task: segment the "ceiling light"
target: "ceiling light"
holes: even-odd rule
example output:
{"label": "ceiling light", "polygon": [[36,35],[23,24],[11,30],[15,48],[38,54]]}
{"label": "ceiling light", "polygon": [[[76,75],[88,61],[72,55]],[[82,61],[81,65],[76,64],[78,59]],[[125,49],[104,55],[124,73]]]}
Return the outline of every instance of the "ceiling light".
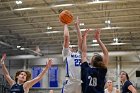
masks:
{"label": "ceiling light", "polygon": [[75,5],[73,4],[63,4],[59,5],[55,5],[51,7],[59,7],[70,6]]}
{"label": "ceiling light", "polygon": [[116,43],[118,43],[118,38],[114,38],[113,41]]}
{"label": "ceiling light", "polygon": [[25,50],[25,48],[20,48],[20,50]]}
{"label": "ceiling light", "polygon": [[30,10],[35,8],[30,7],[28,8],[23,8],[13,9],[17,11],[24,10]]}
{"label": "ceiling light", "polygon": [[118,43],[117,42],[108,44],[109,45],[124,45],[129,43]]}
{"label": "ceiling light", "polygon": [[104,28],[100,28],[104,30],[111,29],[113,28],[111,27],[106,27]]}
{"label": "ceiling light", "polygon": [[63,31],[50,31],[46,32],[43,32],[48,34],[51,33],[59,33]]}
{"label": "ceiling light", "polygon": [[78,25],[83,26],[84,26],[84,23],[81,23]]}
{"label": "ceiling light", "polygon": [[88,2],[87,4],[92,4],[103,3],[107,3],[112,1],[101,1],[97,0],[97,1]]}
{"label": "ceiling light", "polygon": [[94,42],[94,43],[98,41],[96,40],[91,41]]}
{"label": "ceiling light", "polygon": [[87,29],[80,29],[80,31],[85,31]]}
{"label": "ceiling light", "polygon": [[116,39],[116,38],[114,38],[113,40],[115,43]]}
{"label": "ceiling light", "polygon": [[[118,43],[114,42],[116,43],[105,44],[108,45],[122,45],[131,44],[129,43]],[[90,44],[92,45],[88,45],[91,46],[99,46],[99,44]]]}
{"label": "ceiling light", "polygon": [[110,20],[106,20],[105,23],[107,24],[111,24],[111,21]]}
{"label": "ceiling light", "polygon": [[[101,30],[105,30],[114,29],[122,29],[124,27],[109,27],[111,26],[107,27],[101,28]],[[94,29],[90,28],[91,31],[95,31],[97,29]],[[85,31],[87,29],[80,29],[80,31]]]}
{"label": "ceiling light", "polygon": [[48,30],[52,29],[52,27],[48,26],[47,28]]}
{"label": "ceiling light", "polygon": [[89,46],[99,46],[99,44],[92,44]]}
{"label": "ceiling light", "polygon": [[121,29],[123,27],[107,27],[103,28],[100,29],[104,30],[113,29]]}
{"label": "ceiling light", "polygon": [[[85,31],[87,29],[80,29],[80,31]],[[92,28],[88,29],[91,31],[96,30],[94,29],[90,29]]]}
{"label": "ceiling light", "polygon": [[17,48],[20,48],[22,46],[17,46]]}
{"label": "ceiling light", "polygon": [[18,0],[20,1],[16,1],[16,4],[22,4],[22,1]]}

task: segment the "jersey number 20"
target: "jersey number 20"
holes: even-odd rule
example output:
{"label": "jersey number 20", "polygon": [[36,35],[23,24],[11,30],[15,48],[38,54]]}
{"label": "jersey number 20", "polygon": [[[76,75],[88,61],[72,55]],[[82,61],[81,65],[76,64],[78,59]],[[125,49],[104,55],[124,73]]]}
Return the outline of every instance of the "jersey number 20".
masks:
{"label": "jersey number 20", "polygon": [[74,59],[75,65],[76,66],[80,66],[81,62],[81,59]]}
{"label": "jersey number 20", "polygon": [[93,87],[97,86],[97,78],[95,77],[88,76],[89,82],[89,86],[95,86]]}

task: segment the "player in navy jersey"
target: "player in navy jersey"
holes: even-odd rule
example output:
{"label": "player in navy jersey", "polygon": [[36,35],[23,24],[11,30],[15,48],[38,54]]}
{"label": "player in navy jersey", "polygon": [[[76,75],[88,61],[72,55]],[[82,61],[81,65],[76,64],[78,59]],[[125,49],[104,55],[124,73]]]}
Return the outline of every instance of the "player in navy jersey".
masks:
{"label": "player in navy jersey", "polygon": [[5,78],[9,84],[11,88],[10,91],[10,93],[28,93],[30,88],[36,83],[42,79],[48,69],[50,68],[52,61],[50,58],[48,61],[48,63],[43,71],[35,78],[30,80],[31,76],[30,72],[28,71],[21,70],[16,72],[15,79],[14,81],[10,76],[8,71],[4,63],[4,61],[6,58],[6,54],[4,54],[1,59],[0,62],[0,63],[2,66],[2,70]]}
{"label": "player in navy jersey", "polygon": [[128,75],[125,71],[121,71],[120,74],[121,81],[122,85],[122,93],[137,93],[137,92],[133,85],[129,80],[129,76]]}
{"label": "player in navy jersey", "polygon": [[95,38],[97,41],[102,50],[103,54],[103,56],[100,56],[102,55],[96,53],[96,54],[92,56],[90,63],[87,62],[87,48],[86,39],[87,33],[91,30],[87,29],[84,33],[83,35],[82,46],[82,57],[81,72],[81,78],[83,82],[82,85],[82,92],[85,93],[104,93],[105,77],[107,72],[108,60],[109,60],[108,51],[107,49],[100,39],[100,31],[98,28],[95,33]]}
{"label": "player in navy jersey", "polygon": [[78,49],[75,47],[70,47],[69,42],[70,42],[70,38],[69,34],[68,25],[66,24],[64,24],[64,43],[62,52],[63,58],[64,63],[65,61],[66,67],[66,81],[63,86],[62,91],[62,93],[81,93],[81,65],[80,67],[81,63],[81,56],[80,52],[81,48],[81,44],[82,38],[79,26],[79,19],[77,18],[75,25],[77,31],[78,43]]}

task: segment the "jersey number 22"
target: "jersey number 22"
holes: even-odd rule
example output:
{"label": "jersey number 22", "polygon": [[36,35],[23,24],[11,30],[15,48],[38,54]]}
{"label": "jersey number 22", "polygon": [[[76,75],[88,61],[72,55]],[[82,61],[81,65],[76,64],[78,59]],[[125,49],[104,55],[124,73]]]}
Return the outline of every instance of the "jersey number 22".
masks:
{"label": "jersey number 22", "polygon": [[80,66],[81,62],[81,59],[74,59],[75,65],[76,66]]}

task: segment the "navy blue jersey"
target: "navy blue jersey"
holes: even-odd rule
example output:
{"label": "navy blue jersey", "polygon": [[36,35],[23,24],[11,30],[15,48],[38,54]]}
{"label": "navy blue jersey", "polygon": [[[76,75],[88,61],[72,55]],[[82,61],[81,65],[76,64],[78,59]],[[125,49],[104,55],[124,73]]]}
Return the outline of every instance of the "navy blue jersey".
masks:
{"label": "navy blue jersey", "polygon": [[83,93],[104,93],[105,78],[107,72],[107,68],[102,68],[90,67],[90,65],[86,62],[85,62],[81,64],[81,78],[83,82],[82,85],[82,89]]}
{"label": "navy blue jersey", "polygon": [[23,85],[24,84],[20,85],[16,83],[17,84],[14,84],[11,88],[10,93],[24,93]]}
{"label": "navy blue jersey", "polygon": [[128,88],[130,85],[134,85],[128,80],[127,80],[122,87],[122,93],[132,93]]}

